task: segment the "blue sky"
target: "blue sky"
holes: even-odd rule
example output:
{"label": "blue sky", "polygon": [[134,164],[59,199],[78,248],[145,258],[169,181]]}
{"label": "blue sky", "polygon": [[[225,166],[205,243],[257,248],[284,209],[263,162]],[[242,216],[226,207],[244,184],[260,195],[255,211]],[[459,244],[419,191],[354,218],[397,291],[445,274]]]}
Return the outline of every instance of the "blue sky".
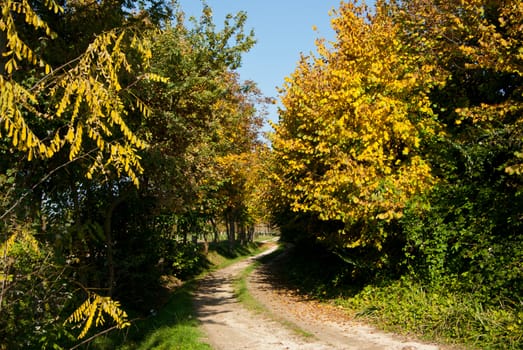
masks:
{"label": "blue sky", "polygon": [[[246,27],[247,31],[254,29],[257,42],[256,46],[243,57],[243,62],[239,72],[242,80],[254,80],[265,96],[277,97],[276,86],[282,86],[285,77],[290,75],[294,70],[299,59],[301,52],[308,54],[315,51],[315,39],[323,37],[329,40],[334,39],[334,33],[330,26],[329,10],[339,8],[340,0],[207,0],[207,4],[213,9],[215,24],[221,24],[226,14],[241,11],[246,11],[248,16]],[[199,17],[202,6],[200,0],[179,0],[181,7],[188,16],[193,15]],[[274,106],[269,109],[269,119],[277,122],[277,108]],[[315,25],[316,31],[312,30]]]}

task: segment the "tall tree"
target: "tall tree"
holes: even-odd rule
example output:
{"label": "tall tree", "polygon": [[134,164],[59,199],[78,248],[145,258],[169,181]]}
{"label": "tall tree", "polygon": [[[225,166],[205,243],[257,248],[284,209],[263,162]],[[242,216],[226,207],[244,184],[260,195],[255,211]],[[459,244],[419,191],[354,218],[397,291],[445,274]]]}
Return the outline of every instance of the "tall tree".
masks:
{"label": "tall tree", "polygon": [[[150,45],[131,22],[139,24],[121,11],[112,11],[132,2],[111,1],[91,2],[80,1],[62,2],[51,0],[40,1],[8,0],[0,4],[0,40],[3,44],[0,77],[0,113],[2,117],[2,153],[1,157],[2,187],[9,189],[2,205],[2,233],[0,249],[2,258],[1,308],[9,315],[3,319],[4,345],[9,347],[48,348],[70,340],[58,338],[71,336],[63,326],[63,319],[57,322],[62,311],[71,301],[70,266],[79,261],[76,254],[84,250],[72,249],[89,243],[79,230],[71,236],[70,223],[79,218],[79,199],[85,196],[87,186],[79,183],[83,177],[98,178],[102,182],[111,172],[138,184],[138,175],[142,170],[137,151],[145,147],[145,143],[137,137],[129,124],[129,114],[134,108],[146,116],[149,112],[132,87],[137,81],[145,79],[166,80],[148,71],[151,53]],[[119,310],[117,302],[88,290],[88,300],[68,319],[73,322],[85,322],[81,338],[96,319],[97,324],[103,323],[102,313],[106,312],[121,327],[127,325],[125,313]],[[17,323],[15,314],[24,315],[31,309],[41,310],[35,315],[34,324],[26,318]],[[76,30],[67,32],[67,26],[60,27],[65,22],[70,24],[76,21]],[[105,15],[113,20],[89,26]],[[39,288],[40,293],[33,295],[23,288]],[[62,180],[73,174],[77,179]],[[68,47],[52,52],[62,44]],[[53,336],[42,336],[46,331]],[[29,252],[26,260],[23,251]],[[35,282],[28,284],[26,278]],[[34,238],[38,232],[38,243]]]}
{"label": "tall tree", "polygon": [[350,2],[342,4],[332,23],[338,37],[330,49],[321,40],[318,45],[318,57],[302,58],[296,71],[288,78],[282,90],[283,109],[272,141],[277,168],[275,180],[291,209],[298,213],[309,213],[324,222],[338,222],[333,233],[313,232],[318,238],[332,240],[333,244],[348,247],[371,246],[380,249],[387,235],[376,228],[383,222],[401,217],[407,200],[416,194],[430,187],[433,181],[428,162],[420,151],[424,138],[437,132],[437,125],[428,95],[432,86],[441,84],[441,77],[434,65],[422,56],[408,54],[399,38],[401,28],[388,14],[395,8],[379,1],[374,12],[370,12],[366,6]]}
{"label": "tall tree", "polygon": [[320,42],[317,57],[304,58],[282,89],[283,110],[273,138],[275,195],[283,195],[284,201],[274,205],[276,217],[290,223],[291,238],[304,232],[349,257],[347,261],[353,263],[358,256],[378,267],[390,261],[390,255],[406,254],[406,263],[416,275],[434,283],[472,291],[487,303],[494,294],[518,301],[523,280],[520,267],[522,237],[520,233],[521,194],[522,36],[523,6],[517,1],[421,1],[378,1],[373,12],[353,1],[343,4],[332,22],[337,34],[336,41],[329,47]]}
{"label": "tall tree", "polygon": [[447,72],[445,84],[432,90],[430,99],[446,132],[427,150],[435,173],[441,180],[429,198],[430,207],[414,205],[405,221],[408,240],[407,250],[417,275],[437,284],[458,285],[461,290],[472,290],[486,302],[493,302],[493,294],[511,300],[520,298],[522,271],[517,266],[522,258],[520,251],[523,243],[519,217],[523,210],[523,204],[520,197],[521,185],[520,161],[522,142],[521,124],[523,95],[523,68],[522,43],[523,7],[519,1],[474,1],[459,3],[452,1],[430,2],[402,2],[401,9],[395,16],[404,28],[402,36],[412,54],[422,55],[429,58],[439,67]]}

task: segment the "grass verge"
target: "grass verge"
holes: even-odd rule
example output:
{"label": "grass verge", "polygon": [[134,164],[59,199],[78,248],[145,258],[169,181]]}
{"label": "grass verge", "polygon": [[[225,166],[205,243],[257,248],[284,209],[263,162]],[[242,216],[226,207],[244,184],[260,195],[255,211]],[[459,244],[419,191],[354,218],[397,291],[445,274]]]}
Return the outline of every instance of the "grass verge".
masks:
{"label": "grass verge", "polygon": [[210,245],[207,257],[212,267],[209,270],[204,272],[201,276],[203,276],[209,272],[215,270],[227,267],[247,257],[256,255],[267,249],[267,244],[260,242],[249,243],[245,245],[236,245],[231,248],[228,247],[227,242],[218,242],[220,243]]}
{"label": "grass verge", "polygon": [[454,291],[430,289],[408,279],[404,279],[377,286],[368,286],[351,298],[338,298],[336,303],[352,311],[353,315],[377,325],[381,328],[403,334],[415,334],[423,339],[453,345],[458,348],[471,349],[523,349],[523,311],[520,304],[519,312],[513,305],[485,305],[481,303],[471,295]]}
{"label": "grass verge", "polygon": [[239,301],[248,309],[256,313],[260,313],[283,325],[285,327],[301,337],[308,338],[314,337],[314,335],[302,329],[295,324],[273,313],[250,294],[248,287],[247,279],[253,272],[257,268],[263,263],[267,263],[268,262],[281,253],[281,249],[268,255],[248,266],[234,282],[234,292]]}
{"label": "grass verge", "polygon": [[238,279],[235,280],[234,287],[234,292],[238,300],[248,309],[257,313],[269,313],[268,309],[251,295],[248,290],[247,283],[248,276],[261,264],[257,261],[250,265],[244,270],[242,272]]}

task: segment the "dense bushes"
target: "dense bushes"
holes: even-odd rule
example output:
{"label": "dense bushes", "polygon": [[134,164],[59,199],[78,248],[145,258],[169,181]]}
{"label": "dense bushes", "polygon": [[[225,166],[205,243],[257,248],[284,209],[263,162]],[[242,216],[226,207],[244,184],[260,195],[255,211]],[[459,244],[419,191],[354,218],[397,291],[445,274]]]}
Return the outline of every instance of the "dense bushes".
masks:
{"label": "dense bushes", "polygon": [[518,149],[519,142],[500,130],[494,133],[469,140],[466,145],[456,145],[451,158],[446,150],[446,165],[448,169],[441,181],[424,199],[425,207],[414,201],[404,217],[401,221],[407,241],[405,249],[407,256],[407,264],[413,273],[428,283],[453,285],[457,290],[467,290],[475,293],[482,301],[495,303],[506,298],[516,301],[522,299],[523,281],[523,271],[521,267],[523,241],[521,216],[523,208],[523,199],[520,192],[521,184],[520,178],[509,175],[504,170],[508,161]]}
{"label": "dense bushes", "polygon": [[[11,246],[9,259],[0,261],[2,272],[0,279],[4,287],[1,291],[1,299],[0,337],[2,341],[0,349],[47,349],[58,343],[65,344],[73,344],[75,338],[73,334],[60,323],[55,321],[59,318],[64,318],[68,317],[77,298],[74,293],[78,287],[70,283],[71,269],[55,260],[54,255],[49,246],[42,246],[28,235],[29,227],[19,227],[14,230],[19,230],[20,238]],[[0,245],[2,251],[6,245]]]}

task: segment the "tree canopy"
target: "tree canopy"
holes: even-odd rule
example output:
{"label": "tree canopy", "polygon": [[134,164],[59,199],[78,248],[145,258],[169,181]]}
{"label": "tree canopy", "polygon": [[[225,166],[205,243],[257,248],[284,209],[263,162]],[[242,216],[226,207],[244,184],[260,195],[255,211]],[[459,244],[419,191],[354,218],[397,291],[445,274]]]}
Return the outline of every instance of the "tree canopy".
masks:
{"label": "tree canopy", "polygon": [[200,18],[187,21],[183,12],[176,3],[109,0],[99,1],[10,0],[1,2],[0,33],[0,91],[1,138],[0,149],[1,222],[0,251],[0,309],[5,316],[0,322],[1,348],[64,348],[92,340],[96,332],[114,321],[114,328],[128,327],[127,309],[146,314],[155,303],[154,294],[161,290],[161,275],[170,274],[181,278],[196,273],[204,264],[200,249],[187,236],[205,238],[231,227],[230,240],[244,239],[258,218],[254,201],[248,199],[248,178],[256,176],[245,169],[256,163],[264,99],[253,82],[242,82],[235,70],[241,65],[241,57],[255,42],[252,32],[245,32],[246,13],[228,15],[220,29],[215,25],[211,8],[206,5]]}
{"label": "tree canopy", "polygon": [[373,10],[356,1],[343,2],[331,21],[337,37],[332,43],[318,42],[316,55],[302,58],[293,74],[289,76],[281,89],[282,109],[271,140],[274,148],[271,165],[274,183],[271,191],[273,219],[281,225],[283,237],[290,240],[311,240],[324,244],[354,267],[371,277],[383,268],[395,275],[405,268],[431,284],[452,286],[477,291],[476,286],[483,283],[481,300],[496,292],[516,301],[522,281],[521,269],[516,267],[522,256],[513,249],[522,245],[519,229],[521,178],[522,37],[523,6],[517,1],[496,2],[479,0],[466,2],[444,1],[377,1]]}

